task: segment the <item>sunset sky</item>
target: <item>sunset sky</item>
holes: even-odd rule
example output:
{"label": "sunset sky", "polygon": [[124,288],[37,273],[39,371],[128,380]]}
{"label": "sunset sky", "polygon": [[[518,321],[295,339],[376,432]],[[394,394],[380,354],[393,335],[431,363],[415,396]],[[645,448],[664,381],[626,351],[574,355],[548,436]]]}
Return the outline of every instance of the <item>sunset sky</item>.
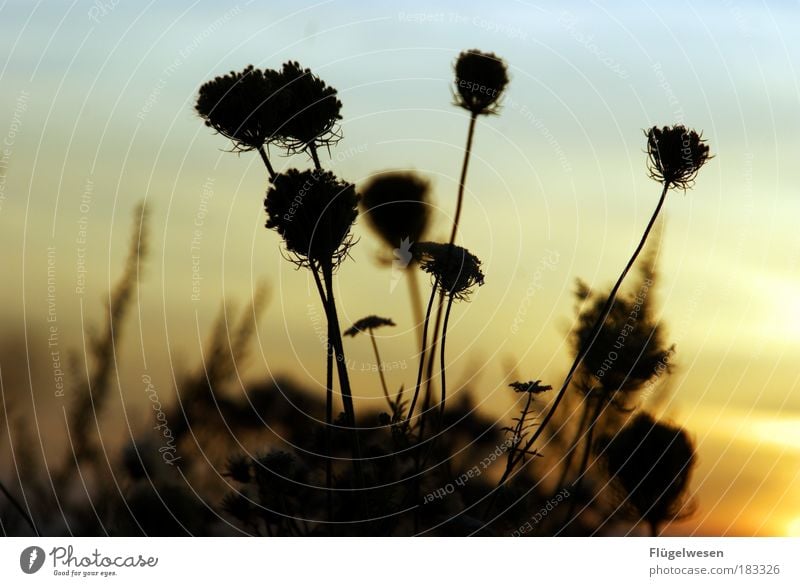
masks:
{"label": "sunset sky", "polygon": [[[203,81],[249,64],[274,68],[295,59],[340,91],[343,141],[322,156],[324,166],[357,185],[383,169],[413,169],[431,179],[437,215],[430,239],[443,240],[448,235],[469,117],[452,102],[452,63],[462,49],[490,50],[508,61],[511,81],[499,115],[479,119],[459,240],[485,263],[486,286],[454,310],[450,354],[452,376],[498,417],[510,418],[509,373],[558,385],[568,365],[575,278],[608,289],[628,259],[657,202],[660,186],[647,177],[643,128],[680,122],[703,132],[714,155],[690,191],[669,193],[660,237],[658,301],[669,339],[677,345],[677,369],[660,415],[688,427],[698,446],[700,464],[693,482],[698,512],[672,529],[683,534],[800,535],[800,240],[798,236],[800,162],[800,6],[790,2],[725,2],[708,8],[697,3],[429,2],[402,1],[399,8],[352,0],[256,2],[37,2],[8,0],[0,3],[0,232],[4,282],[0,294],[6,348],[20,353],[16,374],[3,362],[4,384],[32,385],[44,418],[59,418],[65,400],[54,396],[48,343],[49,311],[56,311],[60,349],[82,354],[84,329],[100,323],[104,296],[123,266],[134,207],[145,199],[152,215],[151,253],[144,268],[137,310],[121,335],[119,389],[130,405],[129,424],[137,426],[146,400],[139,379],[147,371],[167,397],[182,374],[199,368],[200,348],[224,301],[242,308],[262,281],[270,292],[251,360],[242,369],[243,383],[285,373],[322,393],[325,353],[313,320],[322,312],[310,278],[281,258],[278,234],[264,229],[267,176],[257,155],[225,153],[231,144],[202,124],[192,106]],[[343,324],[373,313],[393,317],[399,326],[380,341],[384,358],[402,365],[386,375],[393,387],[412,384],[416,366],[406,287],[374,259],[385,251],[363,223],[356,225],[357,244],[336,277]],[[381,397],[372,373],[359,371],[373,356],[366,339],[346,341],[362,403]],[[305,155],[284,159],[273,153],[279,168],[310,166]],[[56,271],[55,306],[48,304],[48,258]],[[192,298],[192,270],[201,272],[199,294]],[[192,238],[199,228],[199,255],[193,264]]]}

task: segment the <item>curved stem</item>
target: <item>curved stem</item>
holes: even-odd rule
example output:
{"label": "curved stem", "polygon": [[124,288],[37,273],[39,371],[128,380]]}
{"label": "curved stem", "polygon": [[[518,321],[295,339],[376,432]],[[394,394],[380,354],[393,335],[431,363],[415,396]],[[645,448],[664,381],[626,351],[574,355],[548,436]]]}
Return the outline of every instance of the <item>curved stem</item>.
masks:
{"label": "curved stem", "polygon": [[445,354],[446,336],[449,319],[454,299],[454,295],[450,294],[445,314],[442,335],[442,341],[440,353],[440,359],[441,381],[442,386],[441,391],[441,395],[440,416],[443,420],[445,408],[446,394],[446,381]]}
{"label": "curved stem", "polygon": [[267,169],[270,179],[271,180],[275,180],[276,174],[268,158],[263,146],[257,147],[257,149]]}
{"label": "curved stem", "polygon": [[392,402],[388,390],[382,366],[382,363],[377,344],[374,335],[373,330],[369,328],[369,336],[371,340],[375,356],[383,392],[390,408],[392,407]]}
{"label": "curved stem", "polygon": [[[617,294],[622,283],[642,250],[664,204],[669,184],[664,184],[660,198],[640,241],[630,259],[617,280],[609,295],[598,319],[595,324],[589,337],[589,342],[577,355],[556,397],[536,431],[529,440],[523,453],[529,450],[540,436],[549,423],[558,407],[576,371],[584,359],[589,350],[594,343],[611,310]],[[498,482],[498,486],[503,484],[513,470],[513,467],[505,473]],[[518,457],[513,465],[519,462]]]}
{"label": "curved stem", "polygon": [[432,289],[426,312],[423,328],[422,338],[423,348],[420,353],[420,357],[418,373],[414,394],[411,402],[406,420],[407,425],[410,421],[412,416],[418,399],[425,362],[428,329],[429,325],[432,308],[437,289],[438,279],[437,279]]}

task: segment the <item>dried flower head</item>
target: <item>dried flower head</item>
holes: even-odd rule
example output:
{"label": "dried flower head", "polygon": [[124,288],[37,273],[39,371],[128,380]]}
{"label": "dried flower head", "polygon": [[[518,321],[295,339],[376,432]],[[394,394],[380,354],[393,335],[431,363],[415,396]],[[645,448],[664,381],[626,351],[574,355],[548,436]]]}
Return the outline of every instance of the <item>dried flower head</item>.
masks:
{"label": "dried flower head", "polygon": [[457,105],[476,115],[496,113],[498,102],[508,82],[507,67],[504,61],[492,53],[485,53],[474,49],[460,53],[455,65],[455,95]]}
{"label": "dried flower head", "polygon": [[536,381],[520,382],[519,381],[510,383],[509,385],[516,393],[528,393],[536,395],[552,390],[552,386],[548,385],[541,385],[541,380],[534,380]]}
{"label": "dried flower head", "polygon": [[361,202],[363,212],[369,224],[388,246],[398,248],[404,240],[411,242],[419,242],[424,235],[430,221],[429,182],[414,173],[391,172],[381,174],[373,179],[363,188]]}
{"label": "dried flower head", "polygon": [[329,86],[308,69],[303,69],[298,62],[288,62],[283,65],[279,78],[280,88],[278,94],[281,100],[284,122],[280,130],[282,143],[290,153],[305,150],[312,142],[317,145],[328,145],[336,143],[341,137],[338,132],[338,122],[341,118],[340,112],[342,105],[337,96],[337,90]]}
{"label": "dried flower head", "polygon": [[200,88],[195,110],[204,120],[206,125],[233,141],[235,150],[244,151],[256,149],[277,138],[278,129],[283,122],[283,113],[275,93],[279,86],[278,73],[273,70],[261,70],[249,65],[241,72],[233,71],[229,74],[217,77],[206,83]]}
{"label": "dried flower head", "polygon": [[467,299],[475,285],[482,286],[484,282],[484,276],[481,270],[481,261],[466,249],[456,245],[430,242],[422,242],[414,245],[412,249],[414,257],[420,264],[422,270],[433,276],[437,285],[445,294],[450,295],[456,299]]}
{"label": "dried flower head", "polygon": [[682,125],[653,127],[646,131],[649,175],[653,179],[662,183],[668,187],[675,187],[686,189],[692,186],[699,170],[706,162],[710,158],[708,145],[696,131],[688,129]]}
{"label": "dried flower head", "polygon": [[602,443],[609,473],[619,484],[624,491],[627,503],[633,506],[640,518],[645,519],[654,527],[679,515],[684,505],[684,493],[688,487],[695,460],[695,449],[685,430],[656,421],[649,415],[642,413],[635,417],[611,439]]}
{"label": "dried flower head", "polygon": [[359,333],[368,331],[386,326],[393,326],[397,325],[389,318],[384,318],[373,315],[361,319],[355,322],[351,328],[344,332],[344,336],[355,336]]}
{"label": "dried flower head", "polygon": [[357,215],[358,196],[353,185],[339,180],[330,172],[291,170],[276,176],[265,198],[265,208],[268,215],[266,227],[274,229],[283,237],[287,249],[293,256],[294,261],[301,266],[307,266],[312,262],[335,268],[346,255],[352,243],[350,229]]}

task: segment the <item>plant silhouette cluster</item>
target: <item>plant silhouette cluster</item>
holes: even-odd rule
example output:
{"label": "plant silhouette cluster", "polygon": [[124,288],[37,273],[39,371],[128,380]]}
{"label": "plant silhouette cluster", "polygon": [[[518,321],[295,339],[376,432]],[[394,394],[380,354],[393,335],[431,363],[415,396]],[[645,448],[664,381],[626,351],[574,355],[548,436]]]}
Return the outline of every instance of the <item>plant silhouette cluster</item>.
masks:
{"label": "plant silhouette cluster", "polygon": [[[472,382],[447,395],[447,346],[451,315],[481,301],[479,294],[486,282],[481,258],[456,242],[478,117],[496,113],[509,83],[507,64],[494,54],[471,49],[457,56],[452,87],[457,106],[466,110],[467,136],[449,239],[439,242],[425,239],[432,227],[430,181],[413,172],[380,171],[359,187],[324,168],[318,147],[333,147],[340,138],[341,103],[335,88],[293,60],[274,70],[251,67],[215,78],[200,87],[195,109],[207,125],[232,141],[236,151],[258,151],[271,181],[264,200],[266,227],[278,234],[284,255],[311,278],[313,301],[323,310],[325,345],[312,358],[324,371],[325,397],[278,374],[243,389],[238,386],[238,364],[246,355],[266,293],[260,291],[236,319],[225,306],[206,346],[202,367],[179,378],[173,399],[149,398],[164,425],[126,441],[117,458],[107,456],[88,414],[100,419],[110,393],[114,359],[108,348],[119,344],[119,324],[129,308],[147,246],[146,215],[137,216],[130,256],[107,309],[107,326],[93,347],[88,381],[73,388],[74,405],[67,430],[77,451],[66,453],[51,492],[43,475],[29,507],[6,482],[0,482],[0,520],[6,533],[153,535],[510,535],[555,495],[570,494],[533,532],[539,535],[593,535],[614,521],[656,533],[690,509],[689,482],[696,459],[695,448],[685,430],[658,420],[646,408],[654,395],[665,392],[675,350],[655,313],[656,257],[650,252],[640,259],[670,189],[691,187],[710,154],[700,134],[683,126],[654,127],[646,132],[647,173],[661,185],[661,196],[636,248],[609,291],[595,292],[579,284],[577,320],[570,333],[572,363],[559,385],[533,378],[508,383],[507,400],[516,402],[519,412],[506,424],[493,422],[472,400]],[[407,279],[415,324],[409,324],[416,340],[414,378],[392,388],[387,379],[378,334],[397,323],[393,318],[371,313],[343,328],[336,299],[349,289],[335,287],[355,242],[352,229],[361,212],[382,246],[393,253],[392,271]],[[348,344],[372,343],[376,377],[387,403],[376,409],[356,401],[374,389],[354,389],[348,370]],[[309,169],[289,168],[276,173],[268,156],[271,145],[288,155],[302,151],[310,155]],[[417,273],[429,276],[428,305],[423,309]],[[631,269],[639,279],[624,283]],[[29,444],[17,429],[17,444]]]}

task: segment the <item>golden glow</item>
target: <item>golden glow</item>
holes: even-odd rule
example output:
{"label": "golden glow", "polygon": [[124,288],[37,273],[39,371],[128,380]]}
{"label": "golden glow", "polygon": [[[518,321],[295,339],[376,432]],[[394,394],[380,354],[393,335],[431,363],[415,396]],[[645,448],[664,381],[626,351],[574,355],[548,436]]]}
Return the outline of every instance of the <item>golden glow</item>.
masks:
{"label": "golden glow", "polygon": [[800,537],[800,516],[790,521],[787,527],[787,536],[792,537]]}
{"label": "golden glow", "polygon": [[783,418],[779,419],[771,418],[759,418],[752,422],[750,428],[754,437],[758,440],[767,443],[777,444],[787,449],[791,449],[800,450],[800,418]]}

